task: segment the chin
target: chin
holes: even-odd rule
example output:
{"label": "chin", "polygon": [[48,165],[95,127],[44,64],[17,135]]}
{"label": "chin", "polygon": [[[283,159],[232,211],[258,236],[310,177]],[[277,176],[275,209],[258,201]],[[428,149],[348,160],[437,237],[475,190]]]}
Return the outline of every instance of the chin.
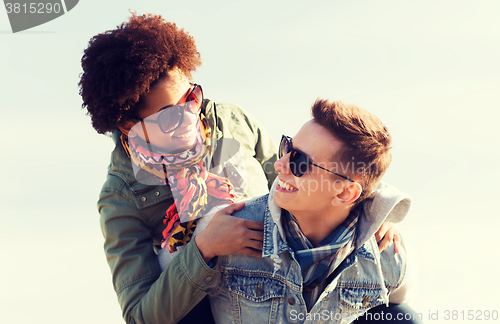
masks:
{"label": "chin", "polygon": [[171,138],[169,143],[167,147],[163,147],[163,151],[168,154],[170,154],[179,153],[187,150],[190,149],[195,146],[196,142],[196,134],[193,135],[195,136],[191,136],[186,138]]}
{"label": "chin", "polygon": [[283,209],[287,209],[287,200],[286,200],[281,197],[280,196],[280,192],[275,192],[275,194],[273,196],[273,200],[276,204],[279,207]]}
{"label": "chin", "polygon": [[182,139],[179,144],[181,149],[186,150],[187,150],[194,147],[197,141],[196,138],[196,133],[195,135],[188,138],[186,140]]}

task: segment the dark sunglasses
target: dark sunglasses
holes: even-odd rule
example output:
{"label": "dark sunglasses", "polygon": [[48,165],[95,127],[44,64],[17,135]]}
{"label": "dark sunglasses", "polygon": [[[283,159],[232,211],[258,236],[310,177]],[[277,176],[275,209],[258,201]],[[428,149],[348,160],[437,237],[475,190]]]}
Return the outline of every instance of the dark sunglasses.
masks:
{"label": "dark sunglasses", "polygon": [[320,166],[312,162],[306,154],[299,150],[294,149],[292,145],[291,138],[287,136],[283,135],[280,143],[279,150],[279,158],[289,153],[290,153],[289,162],[289,166],[291,171],[294,176],[299,177],[303,176],[309,169],[310,165],[312,165],[343,178],[352,182],[354,182],[353,180],[347,177],[334,172]]}
{"label": "dark sunglasses", "polygon": [[203,92],[201,86],[194,84],[194,86],[189,93],[181,98],[177,104],[173,106],[167,106],[162,108],[156,113],[144,119],[138,119],[142,122],[147,123],[153,123],[157,124],[163,133],[170,133],[174,131],[183,123],[184,111],[194,114],[196,114],[200,111],[203,100]]}

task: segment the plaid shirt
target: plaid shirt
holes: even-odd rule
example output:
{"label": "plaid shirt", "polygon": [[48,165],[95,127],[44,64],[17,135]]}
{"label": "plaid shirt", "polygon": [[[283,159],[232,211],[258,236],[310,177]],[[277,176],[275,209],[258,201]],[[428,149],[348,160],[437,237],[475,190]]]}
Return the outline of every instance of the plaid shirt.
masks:
{"label": "plaid shirt", "polygon": [[294,216],[287,211],[283,211],[284,215],[284,229],[286,233],[288,244],[293,250],[300,265],[304,282],[304,287],[303,296],[307,306],[308,311],[311,309],[328,283],[326,279],[354,249],[353,245],[356,226],[361,210],[359,206],[352,210],[348,217],[327,237],[316,247],[313,247],[309,240],[303,233]]}

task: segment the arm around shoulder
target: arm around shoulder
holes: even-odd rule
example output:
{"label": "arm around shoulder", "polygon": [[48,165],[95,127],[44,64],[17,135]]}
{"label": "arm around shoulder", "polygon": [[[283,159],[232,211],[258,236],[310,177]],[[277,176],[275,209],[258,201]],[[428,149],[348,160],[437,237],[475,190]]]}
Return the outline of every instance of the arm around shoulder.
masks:
{"label": "arm around shoulder", "polygon": [[[126,323],[175,323],[187,314],[206,294],[204,290],[208,284],[205,280],[212,270],[204,263],[195,244],[190,244],[174,258],[165,271],[161,272],[157,257],[153,247],[153,240],[151,227],[146,218],[115,181],[115,186],[105,187],[101,193],[98,205],[100,214],[101,228],[105,239],[104,246],[106,257],[112,273],[113,283]],[[110,180],[121,182],[120,178]]]}
{"label": "arm around shoulder", "polygon": [[403,249],[404,254],[405,252],[406,264],[403,280],[402,279],[401,285],[392,292],[389,297],[389,302],[398,304],[405,303],[411,305],[415,298],[417,293],[419,272],[419,262],[418,257],[415,252],[407,243],[403,241],[402,243]]}

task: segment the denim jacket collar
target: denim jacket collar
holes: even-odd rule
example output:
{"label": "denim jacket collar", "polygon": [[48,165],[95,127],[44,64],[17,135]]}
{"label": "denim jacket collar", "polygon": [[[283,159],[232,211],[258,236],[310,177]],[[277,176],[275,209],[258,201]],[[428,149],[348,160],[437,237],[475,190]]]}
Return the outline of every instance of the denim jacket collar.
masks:
{"label": "denim jacket collar", "polygon": [[[357,229],[355,249],[358,250],[373,236],[383,222],[399,222],[404,219],[409,210],[411,203],[411,197],[392,186],[385,183],[381,182],[368,198],[363,201],[363,211]],[[281,222],[281,215],[282,209],[276,205],[273,199],[278,179],[277,177],[268,196],[268,206],[264,221],[264,242],[263,257],[270,257],[274,252],[278,254],[288,249],[285,234]],[[277,249],[274,248],[273,235],[274,230],[278,233]]]}

